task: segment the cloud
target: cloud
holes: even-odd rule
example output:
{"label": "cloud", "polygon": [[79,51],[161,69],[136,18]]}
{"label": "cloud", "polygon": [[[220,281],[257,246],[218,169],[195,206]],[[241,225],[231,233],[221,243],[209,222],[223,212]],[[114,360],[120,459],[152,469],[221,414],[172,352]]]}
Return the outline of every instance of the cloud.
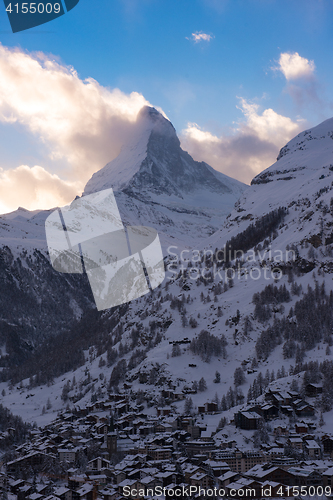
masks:
{"label": "cloud", "polygon": [[186,129],[182,131],[181,138],[182,146],[196,159],[206,162],[216,169],[243,182],[249,183],[255,175],[275,162],[279,150],[282,146],[303,129],[302,122],[294,122],[289,118],[278,114],[272,109],[266,109],[260,114],[258,105],[241,98],[239,107],[245,118],[234,130],[232,134],[217,136],[208,131],[202,130],[196,123],[188,124]]}
{"label": "cloud", "polygon": [[82,187],[80,182],[65,181],[61,179],[55,174],[51,174],[40,166],[35,166],[31,168],[26,165],[22,165],[14,169],[8,170],[0,169],[0,212],[4,213],[15,209],[19,206],[29,209],[44,209],[66,204],[70,201],[74,199]]}
{"label": "cloud", "polygon": [[320,86],[315,75],[315,65],[313,60],[309,60],[299,55],[297,51],[293,53],[281,53],[278,63],[278,66],[271,68],[275,71],[279,71],[283,74],[287,81],[285,92],[290,95],[296,106],[298,112],[300,112],[306,108],[313,108],[317,110],[325,105],[319,95]]}
{"label": "cloud", "polygon": [[79,180],[84,184],[93,173],[117,156],[122,144],[126,141],[134,126],[137,114],[143,105],[149,104],[141,94],[134,92],[126,94],[118,89],[110,89],[103,87],[92,78],[81,80],[75,70],[42,53],[27,53],[20,49],[11,49],[0,45],[0,121],[6,123],[20,123],[39,138],[49,149],[50,159],[63,161],[67,171],[68,179],[73,182]]}
{"label": "cloud", "polygon": [[185,37],[189,40],[195,41],[194,42],[194,43],[198,43],[203,41],[208,42],[210,42],[214,37],[215,36],[204,33],[202,31],[198,32],[192,33],[191,37]]}
{"label": "cloud", "polygon": [[280,56],[277,67],[273,67],[272,69],[281,71],[285,77],[287,81],[302,79],[312,79],[315,69],[314,61],[309,60],[299,55],[297,51],[293,53],[281,53]]}

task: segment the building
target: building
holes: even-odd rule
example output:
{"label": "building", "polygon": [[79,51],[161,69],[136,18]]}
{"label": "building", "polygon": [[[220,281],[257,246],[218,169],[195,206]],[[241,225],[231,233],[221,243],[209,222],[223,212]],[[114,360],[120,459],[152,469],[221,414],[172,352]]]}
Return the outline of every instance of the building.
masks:
{"label": "building", "polygon": [[238,411],[240,412],[234,414],[234,420],[236,427],[238,427],[245,430],[254,430],[258,429],[259,423],[262,418],[259,414],[255,412],[245,411]]}

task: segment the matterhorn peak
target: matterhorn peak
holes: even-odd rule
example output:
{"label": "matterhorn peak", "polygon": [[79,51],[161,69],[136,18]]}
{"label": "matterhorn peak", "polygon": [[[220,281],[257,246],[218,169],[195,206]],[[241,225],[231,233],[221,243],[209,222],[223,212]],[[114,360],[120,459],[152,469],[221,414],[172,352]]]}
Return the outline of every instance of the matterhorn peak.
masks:
{"label": "matterhorn peak", "polygon": [[175,129],[169,120],[153,107],[144,106],[139,112],[131,135],[118,156],[99,171],[95,173],[85,186],[84,195],[112,188],[116,195],[118,205],[126,222],[152,226],[178,237],[188,234],[210,234],[218,228],[245,188],[245,185],[215,170],[205,163],[196,161],[186,152],[182,150]]}
{"label": "matterhorn peak", "polygon": [[189,154],[182,150],[175,130],[170,121],[154,108],[146,106],[139,111],[133,133],[127,144],[123,145],[120,155],[102,169],[94,174],[85,187],[84,195],[104,189],[111,188],[115,191],[124,191],[141,199],[150,200],[152,195],[168,195],[180,200],[184,199],[185,194],[192,193],[207,188],[215,193],[222,194],[232,193],[229,183],[240,185],[242,184],[216,171],[203,162],[196,162]]}
{"label": "matterhorn peak", "polygon": [[149,144],[149,140],[152,134],[160,142],[170,141],[175,143],[176,147],[180,146],[179,141],[174,128],[170,121],[154,108],[149,106],[144,106],[139,112],[135,123],[129,135],[126,143],[122,147],[120,154],[103,168],[94,174],[87,184],[84,191],[84,195],[110,187],[117,191],[125,188],[133,177],[139,170],[142,163],[146,157]]}

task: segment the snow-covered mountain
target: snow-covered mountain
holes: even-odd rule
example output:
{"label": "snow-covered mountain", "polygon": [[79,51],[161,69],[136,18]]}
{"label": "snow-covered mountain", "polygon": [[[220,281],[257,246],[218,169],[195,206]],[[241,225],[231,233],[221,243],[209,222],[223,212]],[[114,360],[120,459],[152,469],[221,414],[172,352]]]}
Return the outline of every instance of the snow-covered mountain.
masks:
{"label": "snow-covered mountain", "polygon": [[[193,382],[205,378],[208,390],[192,395],[195,406],[211,400],[218,389],[220,398],[233,386],[235,369],[259,363],[258,371],[287,369],[299,361],[333,359],[325,343],[332,343],[331,334],[333,318],[324,304],[328,299],[319,294],[318,286],[325,282],[326,294],[333,288],[332,271],[332,239],[333,119],[300,134],[281,149],[277,162],[255,178],[219,229],[209,237],[196,233],[193,243],[194,252],[189,251],[182,257],[179,250],[167,256],[167,281],[155,292],[130,303],[126,307],[83,318],[76,331],[54,342],[52,356],[44,350],[31,357],[31,361],[14,373],[16,382],[39,370],[45,374],[39,380],[51,379],[62,352],[81,351],[81,357],[73,365],[74,373],[68,373],[68,379],[77,378],[68,395],[72,404],[87,404],[93,394],[102,395],[110,387],[119,386],[121,390],[141,391],[158,401],[162,389],[175,388],[178,392],[191,390]],[[92,177],[86,187],[85,194],[108,187],[112,177],[122,215],[127,222],[154,225],[154,217],[158,218],[159,228],[167,237],[176,234],[162,216],[166,213],[177,224],[181,224],[185,216],[177,210],[177,202],[198,204],[202,173],[211,172],[204,189],[211,199],[223,198],[233,182],[215,173],[205,164],[195,162],[181,150],[171,124],[154,110],[146,109],[141,113],[142,127],[130,146],[123,149],[121,156]],[[51,389],[45,386],[42,399],[38,394],[30,399],[32,420],[37,417],[49,396],[56,411],[64,405],[60,397],[67,376],[56,377]],[[20,414],[28,407],[18,405],[15,389],[7,393],[4,403]],[[216,250],[222,250],[227,242],[230,249],[242,253],[223,260]],[[258,374],[249,370],[242,388],[244,395]],[[196,211],[187,215],[198,230],[199,219]],[[194,339],[201,339],[196,347],[188,348],[187,343]],[[287,377],[280,382],[285,390],[292,379]],[[214,383],[216,371],[221,373],[221,385]],[[203,220],[208,221],[203,234],[208,234],[209,219],[206,211]],[[178,183],[172,169],[174,164],[178,165]],[[209,337],[199,337],[202,329],[213,337]],[[312,296],[307,286],[318,290]],[[86,383],[88,370],[93,382]],[[121,170],[121,157],[126,169]],[[29,387],[30,382],[26,378],[24,385]],[[124,382],[131,389],[123,389]],[[172,163],[167,152],[175,159]],[[316,311],[315,321],[311,311]]]}
{"label": "snow-covered mountain", "polygon": [[281,206],[288,208],[288,231],[284,231],[284,236],[279,238],[274,245],[284,245],[301,242],[310,239],[316,247],[326,243],[331,236],[331,218],[332,207],[331,202],[333,185],[333,117],[313,128],[300,133],[281,149],[276,162],[253,179],[250,189],[246,190],[220,231],[215,233],[210,240],[209,244],[223,246],[223,241],[247,227],[258,218]]}
{"label": "snow-covered mountain", "polygon": [[[172,124],[153,108],[144,107],[139,114],[134,135],[116,159],[94,175],[87,184],[84,195],[111,187],[115,190],[120,213],[125,224],[151,226],[156,228],[165,250],[170,242],[181,247],[193,245],[218,229],[246,186],[214,170],[205,163],[196,162],[182,149]],[[22,207],[14,212],[0,216],[0,305],[1,317],[0,344],[3,354],[0,364],[4,365],[21,362],[44,340],[50,336],[69,331],[76,325],[78,320],[95,306],[86,276],[57,273],[52,267],[48,256],[45,232],[45,220],[52,211],[46,210],[29,212]]]}
{"label": "snow-covered mountain", "polygon": [[133,225],[137,224],[155,227],[159,231],[163,246],[170,242],[181,245],[196,245],[198,241],[213,233],[219,228],[241,194],[247,186],[215,170],[204,162],[196,162],[189,154],[182,150],[175,130],[171,123],[153,108],[145,107],[139,113],[136,130],[130,142],[124,146],[118,157],[92,176],[85,187],[84,195],[112,187],[115,192],[119,209],[125,223]]}

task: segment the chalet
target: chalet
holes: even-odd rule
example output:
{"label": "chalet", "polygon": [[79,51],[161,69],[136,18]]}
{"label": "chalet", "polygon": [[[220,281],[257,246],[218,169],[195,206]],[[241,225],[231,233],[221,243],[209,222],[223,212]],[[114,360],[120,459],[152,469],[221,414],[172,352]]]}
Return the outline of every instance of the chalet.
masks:
{"label": "chalet", "polygon": [[325,454],[326,453],[332,455],[333,449],[333,438],[330,436],[323,436],[322,439],[323,449]]}
{"label": "chalet", "polygon": [[210,488],[210,487],[214,486],[214,480],[205,473],[202,473],[198,472],[190,477],[190,485],[200,487],[206,489]]}
{"label": "chalet", "polygon": [[66,449],[60,448],[62,449],[58,449],[59,460],[62,462],[74,463],[76,460],[76,458],[78,450],[77,448],[71,448],[73,449],[64,448]]}
{"label": "chalet", "polygon": [[137,487],[137,481],[135,480],[124,479],[121,483],[118,484],[118,491],[122,496],[123,494],[124,487],[126,487],[130,489],[130,490],[138,488]]}
{"label": "chalet", "polygon": [[310,383],[306,385],[306,395],[309,397],[315,397],[320,394],[322,394],[323,388],[321,384]]}
{"label": "chalet", "polygon": [[172,408],[170,407],[161,407],[157,408],[157,416],[167,416],[171,414],[172,412]]}
{"label": "chalet", "polygon": [[246,411],[238,411],[240,412],[234,414],[234,420],[236,427],[238,427],[242,429],[251,430],[255,430],[258,428],[259,422],[262,418],[258,413]]}
{"label": "chalet", "polygon": [[111,487],[108,488],[106,488],[100,491],[100,495],[102,496],[103,500],[116,500],[119,496],[118,491]]}
{"label": "chalet", "polygon": [[322,485],[323,481],[321,473],[314,469],[310,467],[292,467],[288,469],[288,472],[292,473],[294,477],[294,484],[298,486],[308,486],[312,485],[315,486]]}
{"label": "chalet", "polygon": [[155,477],[151,476],[147,476],[137,482],[137,488],[140,489],[144,489],[145,491],[148,489],[154,490],[158,486],[162,487],[163,486],[163,482],[159,479]]}
{"label": "chalet", "polygon": [[174,482],[177,482],[177,479],[179,479],[178,475],[172,472],[168,471],[164,472],[158,472],[154,474],[154,477],[158,480],[162,482],[162,486],[165,487],[169,485]]}
{"label": "chalet", "polygon": [[211,402],[212,403],[207,402],[206,404],[205,402],[205,412],[208,413],[213,413],[218,411],[218,407],[217,403]]}
{"label": "chalet", "polygon": [[197,466],[190,464],[183,470],[185,477],[185,482],[189,483],[190,477],[195,474],[200,473],[205,473],[204,469],[198,466]]}
{"label": "chalet", "polygon": [[13,461],[7,463],[7,473],[16,474],[18,471],[30,466],[32,467],[39,466],[44,462],[47,457],[53,461],[53,457],[52,456],[37,452],[32,452],[21,457]]}
{"label": "chalet", "polygon": [[208,459],[202,463],[202,467],[203,466],[209,470],[207,471],[211,471],[214,476],[214,477],[218,477],[222,475],[224,473],[231,470],[230,469],[230,468],[226,462],[213,460],[212,459]]}
{"label": "chalet", "polygon": [[266,421],[269,420],[276,418],[278,415],[279,411],[278,407],[272,404],[266,404],[260,407],[260,413],[262,416]]}
{"label": "chalet", "polygon": [[172,424],[162,422],[162,423],[155,425],[154,431],[157,433],[168,433],[172,432],[173,429]]}
{"label": "chalet", "polygon": [[265,399],[278,407],[279,407],[285,403],[283,398],[279,391],[275,391],[269,390],[265,393]]}
{"label": "chalet", "polygon": [[279,426],[274,427],[274,435],[277,436],[287,436],[289,435],[289,431],[287,426],[283,426],[279,425]]}
{"label": "chalet", "polygon": [[315,458],[317,459],[321,457],[321,449],[317,442],[314,440],[305,440],[303,444],[304,451],[307,453],[310,458]]}
{"label": "chalet", "polygon": [[283,491],[284,485],[281,484],[274,481],[266,481],[262,484],[262,488],[266,493],[267,489],[270,493],[269,497],[274,498],[281,498],[281,491]]}
{"label": "chalet", "polygon": [[103,458],[99,457],[96,458],[88,462],[87,469],[90,470],[94,470],[101,471],[99,470],[106,468],[104,469],[110,468],[110,462],[107,460]]}
{"label": "chalet", "polygon": [[72,500],[72,492],[69,488],[63,487],[58,487],[60,488],[55,488],[54,493],[54,495],[62,500]]}
{"label": "chalet", "polygon": [[323,472],[322,476],[323,480],[323,486],[329,486],[333,488],[333,467],[330,468]]}
{"label": "chalet", "polygon": [[308,431],[308,426],[306,424],[302,423],[296,423],[295,425],[295,429],[296,433],[301,434],[306,434]]}
{"label": "chalet", "polygon": [[237,480],[242,476],[238,473],[230,470],[218,477],[218,484],[220,488],[222,488],[228,485],[233,482],[237,481]]}
{"label": "chalet", "polygon": [[164,447],[166,448],[149,448],[147,451],[147,455],[153,459],[151,460],[158,460],[156,461],[165,460],[170,460],[172,457],[172,451],[170,448]]}
{"label": "chalet", "polygon": [[281,404],[280,409],[281,412],[289,417],[293,416],[294,410],[290,405],[282,405]]}
{"label": "chalet", "polygon": [[302,404],[298,406],[295,408],[295,412],[298,417],[311,417],[315,415],[315,408],[311,405],[307,403],[302,403]]}
{"label": "chalet", "polygon": [[303,449],[303,440],[299,437],[289,437],[286,444],[292,448],[302,451]]}
{"label": "chalet", "polygon": [[283,484],[288,485],[294,485],[295,480],[294,475],[290,472],[279,467],[266,465],[258,465],[247,471],[246,476],[254,479],[261,482],[268,481],[272,481]]}

